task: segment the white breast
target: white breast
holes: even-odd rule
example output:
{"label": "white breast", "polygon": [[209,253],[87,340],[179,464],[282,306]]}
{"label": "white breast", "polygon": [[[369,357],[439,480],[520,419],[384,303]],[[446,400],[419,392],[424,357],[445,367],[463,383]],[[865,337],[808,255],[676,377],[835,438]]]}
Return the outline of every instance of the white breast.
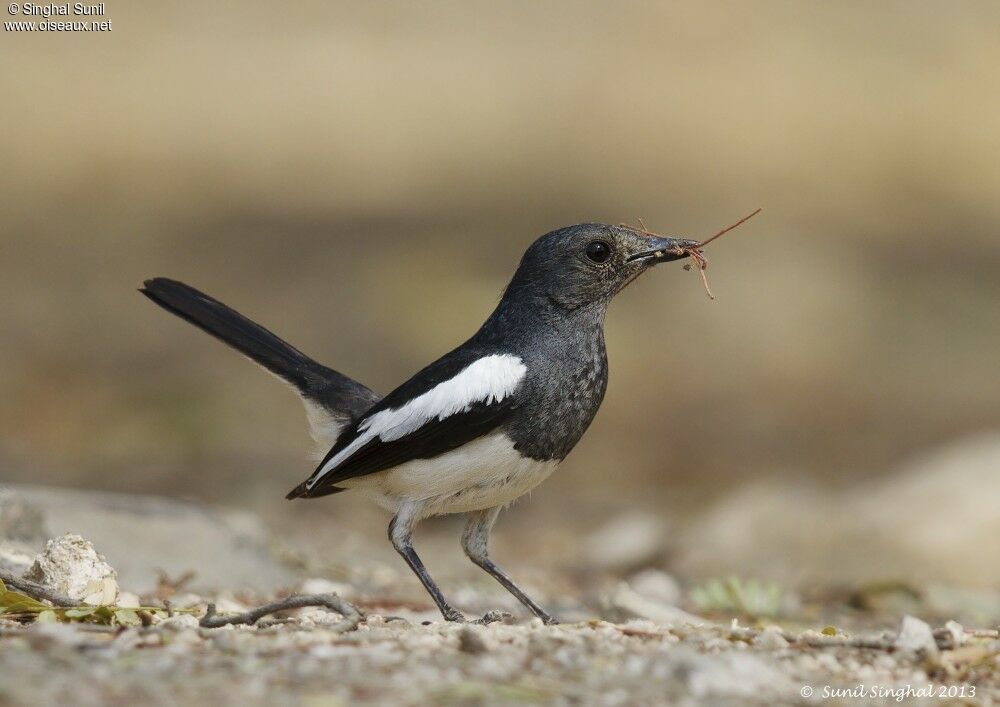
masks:
{"label": "white breast", "polygon": [[503,432],[496,432],[475,440],[455,450],[431,459],[412,460],[393,468],[337,483],[342,486],[362,491],[382,506],[394,512],[402,501],[419,502],[423,507],[422,516],[465,512],[490,508],[506,504],[531,490],[551,474],[557,465],[557,461],[540,461],[523,457],[514,448],[512,440]]}

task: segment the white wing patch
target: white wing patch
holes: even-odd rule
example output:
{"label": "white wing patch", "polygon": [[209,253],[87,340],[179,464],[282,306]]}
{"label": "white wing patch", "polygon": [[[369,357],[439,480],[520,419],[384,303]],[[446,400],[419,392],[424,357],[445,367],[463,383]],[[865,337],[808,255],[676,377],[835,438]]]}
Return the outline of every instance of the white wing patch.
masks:
{"label": "white wing patch", "polygon": [[476,403],[494,404],[511,396],[526,373],[527,368],[519,357],[508,354],[494,354],[476,360],[453,377],[397,408],[385,409],[362,421],[358,428],[358,437],[330,459],[306,485],[310,489],[325,475],[337,467],[357,450],[375,438],[388,442],[400,439],[414,432],[433,419],[443,420],[453,415],[468,411]]}

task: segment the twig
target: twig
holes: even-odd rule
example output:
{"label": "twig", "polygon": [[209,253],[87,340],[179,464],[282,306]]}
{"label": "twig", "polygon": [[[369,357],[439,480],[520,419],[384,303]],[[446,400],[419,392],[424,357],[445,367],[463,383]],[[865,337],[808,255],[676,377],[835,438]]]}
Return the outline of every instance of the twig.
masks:
{"label": "twig", "polygon": [[282,600],[276,601],[242,613],[223,616],[216,615],[215,603],[209,603],[205,614],[198,623],[203,628],[218,628],[226,625],[253,624],[265,616],[286,610],[309,607],[324,607],[345,617],[343,621],[332,628],[337,632],[346,632],[355,629],[363,617],[360,611],[334,593],[308,595],[294,595]]}
{"label": "twig", "polygon": [[[734,229],[762,211],[762,206],[735,223],[721,230],[712,236],[690,246],[679,246],[669,251],[678,256],[688,256],[696,265],[707,295],[714,300],[714,295],[711,290],[705,273],[708,263],[707,258],[701,253],[701,249],[724,234]],[[649,236],[663,237],[648,230],[643,221],[639,219],[640,228],[627,224],[619,224],[622,226]],[[683,269],[690,270],[692,264],[686,264]]]}
{"label": "twig", "polygon": [[61,607],[73,607],[78,606],[80,602],[31,581],[15,577],[8,572],[0,571],[0,580],[7,586],[17,590],[37,600],[44,600]]}
{"label": "twig", "polygon": [[709,238],[697,243],[695,247],[700,249],[724,234],[734,229],[757,214],[762,210],[762,206],[755,210],[755,211],[744,217],[735,223],[723,229]]}
{"label": "twig", "polygon": [[[812,635],[808,633],[796,634],[789,631],[781,631],[781,636],[791,644],[816,648],[843,647],[888,651],[896,651],[897,635],[887,631],[880,634],[852,636],[840,634],[831,636],[825,635]],[[764,631],[751,627],[736,627],[728,629],[730,636],[739,640],[750,641],[760,636]],[[955,647],[951,631],[944,627],[933,631],[935,641],[939,649],[948,650]],[[999,631],[978,629],[964,629],[966,636],[985,638],[997,638]]]}

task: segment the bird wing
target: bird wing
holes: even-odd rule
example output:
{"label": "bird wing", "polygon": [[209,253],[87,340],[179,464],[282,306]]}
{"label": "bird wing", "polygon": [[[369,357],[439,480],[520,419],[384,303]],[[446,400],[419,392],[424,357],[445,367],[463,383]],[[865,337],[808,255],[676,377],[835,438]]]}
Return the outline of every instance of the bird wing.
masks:
{"label": "bird wing", "polygon": [[321,496],[339,491],[338,482],[390,468],[411,460],[432,458],[459,447],[495,429],[505,421],[516,407],[518,398],[515,394],[524,384],[527,368],[520,357],[512,354],[488,352],[460,347],[421,371],[374,406],[342,433],[310,478],[288,493],[288,498]]}

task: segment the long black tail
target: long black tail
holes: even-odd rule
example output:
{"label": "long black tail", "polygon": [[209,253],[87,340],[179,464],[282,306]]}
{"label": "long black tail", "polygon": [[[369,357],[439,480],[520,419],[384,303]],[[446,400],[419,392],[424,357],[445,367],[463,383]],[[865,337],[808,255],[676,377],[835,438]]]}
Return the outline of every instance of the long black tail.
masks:
{"label": "long black tail", "polygon": [[379,400],[380,396],[362,384],[315,361],[271,332],[206,294],[181,282],[165,278],[155,278],[146,281],[140,292],[168,311],[189,322],[226,344],[234,348],[296,388],[305,399],[318,403],[329,413],[340,418],[355,418]]}

